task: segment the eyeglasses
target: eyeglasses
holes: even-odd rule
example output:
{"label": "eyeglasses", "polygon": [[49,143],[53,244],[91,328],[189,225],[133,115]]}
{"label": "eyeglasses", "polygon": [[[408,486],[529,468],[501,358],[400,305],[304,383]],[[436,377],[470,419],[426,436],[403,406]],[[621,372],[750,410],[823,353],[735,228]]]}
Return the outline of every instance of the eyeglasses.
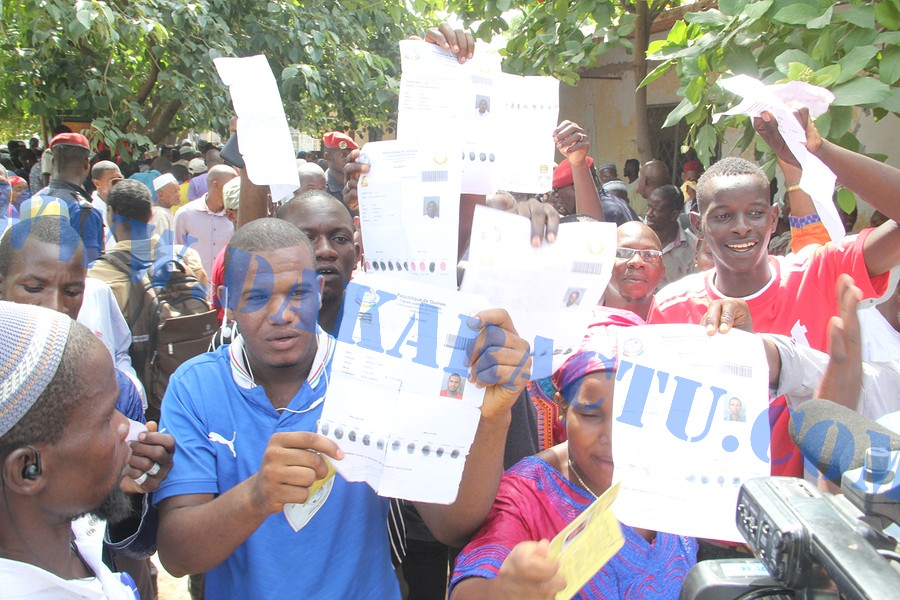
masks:
{"label": "eyeglasses", "polygon": [[634,257],[635,254],[639,254],[641,258],[644,262],[657,262],[661,260],[663,252],[656,250],[640,250],[629,248],[618,247],[616,250],[616,258],[619,259],[629,260]]}

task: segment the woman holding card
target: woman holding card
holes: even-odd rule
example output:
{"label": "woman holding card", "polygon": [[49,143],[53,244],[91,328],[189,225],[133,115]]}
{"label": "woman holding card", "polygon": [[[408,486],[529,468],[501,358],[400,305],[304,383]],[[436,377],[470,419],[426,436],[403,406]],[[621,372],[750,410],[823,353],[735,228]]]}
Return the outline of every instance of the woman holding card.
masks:
{"label": "woman holding card", "polygon": [[[553,377],[561,414],[567,429],[568,441],[519,462],[503,475],[497,498],[481,530],[459,555],[451,585],[451,600],[471,598],[552,598],[566,587],[557,561],[548,557],[549,541],[611,486],[613,470],[611,438],[613,393],[616,364],[616,329],[644,323],[631,312],[603,308],[602,321],[591,326],[579,351],[568,359]],[[587,583],[578,594],[577,598],[678,598],[683,578],[696,561],[697,543],[693,538],[636,529],[622,525],[625,544]]]}

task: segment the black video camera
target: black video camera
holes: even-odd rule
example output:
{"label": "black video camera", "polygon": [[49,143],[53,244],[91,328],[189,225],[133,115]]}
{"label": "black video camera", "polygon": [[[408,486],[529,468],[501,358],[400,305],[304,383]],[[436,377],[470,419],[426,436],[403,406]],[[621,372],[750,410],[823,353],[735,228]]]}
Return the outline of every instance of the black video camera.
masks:
{"label": "black video camera", "polygon": [[[823,494],[813,485],[801,479],[784,477],[761,478],[747,481],[739,493],[736,518],[739,530],[757,558],[700,562],[685,578],[681,594],[683,600],[730,600],[762,598],[838,598],[884,600],[900,598],[900,574],[896,540],[882,532],[886,526],[900,523],[899,440],[889,432],[847,409],[836,409],[832,402],[816,400],[805,404],[811,411],[795,413],[796,429],[805,433],[794,438],[805,455],[834,480],[839,472],[843,495]],[[802,423],[804,416],[809,418],[804,427]]]}

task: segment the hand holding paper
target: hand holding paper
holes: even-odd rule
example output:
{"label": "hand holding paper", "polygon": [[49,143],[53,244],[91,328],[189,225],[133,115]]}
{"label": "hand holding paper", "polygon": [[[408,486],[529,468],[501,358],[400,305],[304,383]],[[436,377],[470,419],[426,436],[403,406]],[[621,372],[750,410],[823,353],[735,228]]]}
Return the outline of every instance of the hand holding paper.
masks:
{"label": "hand holding paper", "polygon": [[524,599],[551,599],[565,587],[565,581],[559,573],[559,562],[548,556],[549,544],[545,539],[537,542],[531,541],[521,542],[514,547],[501,566],[497,580],[504,597]]}
{"label": "hand holding paper", "polygon": [[531,375],[530,345],[519,336],[508,313],[502,309],[490,309],[478,313],[475,318],[479,320],[482,328],[476,340],[471,359],[472,368],[470,378],[479,388],[487,385],[481,410],[483,418],[492,418],[507,414],[524,388]]}
{"label": "hand holding paper", "polygon": [[556,595],[556,600],[570,600],[624,545],[624,539],[620,525],[614,516],[611,508],[617,497],[618,484],[607,490],[556,536],[550,543],[548,556],[560,562],[560,573],[565,578],[566,587]]}
{"label": "hand holding paper", "polygon": [[272,435],[266,448],[259,471],[251,479],[251,496],[254,506],[263,514],[271,514],[283,509],[287,503],[303,503],[310,497],[309,489],[319,480],[328,476],[330,468],[323,455],[339,460],[343,459],[343,453],[333,441],[313,432],[279,432]]}
{"label": "hand holding paper", "polygon": [[[844,228],[832,200],[836,176],[827,166],[807,149],[807,131],[794,115],[793,105],[804,105],[808,107],[810,116],[816,117],[824,113],[835,97],[827,90],[803,82],[793,81],[786,84],[766,85],[754,78],[742,74],[719,81],[723,88],[743,98],[742,102],[728,111],[714,115],[714,123],[723,115],[745,114],[755,118],[766,112],[774,117],[781,140],[802,168],[803,172],[799,185],[811,197],[820,216],[833,241],[840,241],[844,236]],[[777,148],[773,147],[779,157],[788,155],[773,135]]]}

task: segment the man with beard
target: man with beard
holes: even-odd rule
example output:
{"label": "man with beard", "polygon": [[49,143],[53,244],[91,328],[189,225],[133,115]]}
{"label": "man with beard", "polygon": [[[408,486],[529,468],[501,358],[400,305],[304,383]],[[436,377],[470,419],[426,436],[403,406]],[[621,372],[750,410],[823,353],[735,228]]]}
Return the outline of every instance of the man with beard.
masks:
{"label": "man with beard", "polygon": [[[0,590],[15,597],[42,598],[92,598],[135,599],[139,597],[130,575],[112,573],[101,560],[102,547],[74,522],[80,514],[93,513],[112,522],[130,515],[131,505],[119,484],[128,474],[132,451],[126,440],[130,422],[115,408],[118,392],[112,361],[102,343],[84,327],[60,313],[39,307],[0,302],[0,368],[4,373],[4,385],[0,390],[0,502],[5,507],[0,513]],[[93,365],[89,371],[81,368],[83,364]]]}
{"label": "man with beard", "polygon": [[[109,343],[120,327],[128,329],[112,293],[103,282],[87,278],[82,259],[82,245],[78,234],[69,224],[65,212],[52,215],[53,205],[46,207],[45,216],[20,222],[8,230],[0,240],[0,298],[20,304],[37,305],[79,320],[102,345]],[[148,494],[156,489],[171,468],[174,439],[169,435],[156,432],[156,423],[147,423],[149,431],[142,433],[132,446],[129,475],[121,481],[122,490],[129,494],[128,518],[104,527],[96,518],[88,520],[83,529],[98,534],[97,547],[104,533],[104,559],[108,564],[133,576],[143,597],[151,597],[152,587],[148,556],[154,552],[156,513],[149,505]],[[134,373],[129,361],[113,370],[117,393],[116,409],[134,421],[144,422],[142,401],[132,380]],[[95,365],[87,354],[81,353],[78,358],[85,365]],[[121,346],[111,345],[106,351],[111,360]],[[128,334],[124,357],[132,340]],[[8,370],[0,363],[6,381]]]}

